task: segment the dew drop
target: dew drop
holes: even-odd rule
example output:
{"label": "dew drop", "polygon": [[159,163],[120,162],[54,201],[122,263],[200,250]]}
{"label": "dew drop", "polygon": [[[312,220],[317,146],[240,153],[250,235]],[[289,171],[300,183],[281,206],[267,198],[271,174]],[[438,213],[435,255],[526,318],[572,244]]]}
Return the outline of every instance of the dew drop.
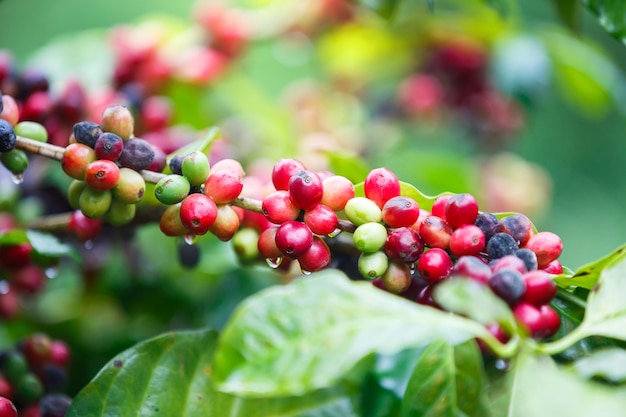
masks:
{"label": "dew drop", "polygon": [[282,257],[279,257],[275,258],[268,258],[267,257],[266,262],[270,268],[276,269],[277,268],[281,265],[283,259]]}
{"label": "dew drop", "polygon": [[312,272],[310,271],[306,271],[308,270],[301,269],[301,273],[304,275],[308,276],[312,274]]}
{"label": "dew drop", "polygon": [[342,230],[340,228],[336,228],[335,230],[327,235],[330,238],[334,238],[338,236],[338,235],[342,233]]}
{"label": "dew drop", "polygon": [[45,276],[49,279],[53,279],[57,277],[59,270],[58,266],[53,266],[45,269],[44,272]]}
{"label": "dew drop", "polygon": [[94,245],[94,244],[92,240],[87,240],[83,243],[83,247],[87,250],[89,251],[93,249]]}
{"label": "dew drop", "polygon": [[417,270],[416,263],[414,262],[409,264],[409,270],[411,275],[415,274],[416,270]]}
{"label": "dew drop", "polygon": [[510,362],[506,360],[502,359],[497,359],[499,360],[496,360],[494,365],[496,369],[500,370],[501,371],[507,371],[510,367]]}
{"label": "dew drop", "polygon": [[14,184],[18,185],[24,182],[24,175],[23,173],[21,174],[11,174],[11,179]]}
{"label": "dew drop", "polygon": [[192,234],[185,234],[183,238],[185,243],[188,245],[193,245],[197,243],[198,239],[198,235]]}

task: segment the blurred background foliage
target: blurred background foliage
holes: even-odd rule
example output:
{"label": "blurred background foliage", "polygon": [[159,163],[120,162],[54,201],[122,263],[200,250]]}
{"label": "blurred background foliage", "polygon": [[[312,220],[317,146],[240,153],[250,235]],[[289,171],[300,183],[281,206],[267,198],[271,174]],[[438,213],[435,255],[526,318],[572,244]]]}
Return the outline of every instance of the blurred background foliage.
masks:
{"label": "blurred background foliage", "polygon": [[[564,240],[563,264],[573,269],[605,255],[626,241],[626,143],[624,139],[626,110],[625,49],[582,10],[574,32],[565,27],[549,1],[521,1],[503,16],[479,1],[437,1],[432,12],[427,1],[405,1],[390,21],[363,10],[357,16],[319,15],[296,0],[242,0],[225,4],[245,8],[257,23],[247,48],[224,73],[205,85],[174,81],[162,92],[174,102],[174,121],[200,130],[215,123],[224,129],[224,145],[214,146],[214,157],[232,156],[243,162],[249,173],[267,178],[275,159],[295,156],[313,169],[330,169],[359,182],[372,167],[385,166],[428,195],[447,191],[476,193],[484,210],[526,212],[540,229],[556,232]],[[230,246],[210,236],[200,240],[200,263],[190,270],[179,263],[180,252],[194,252],[179,241],[162,236],[154,223],[135,230],[110,230],[88,250],[81,247],[83,266],[65,259],[56,279],[49,281],[45,292],[27,306],[27,316],[0,328],[0,347],[37,328],[71,341],[77,357],[89,357],[89,361],[75,362],[74,390],[80,388],[116,351],[169,328],[209,326],[220,328],[235,305],[246,296],[281,279],[264,265],[240,265]],[[55,89],[60,90],[69,77],[77,77],[93,90],[109,84],[116,54],[109,40],[111,28],[125,23],[135,29],[124,36],[161,36],[172,50],[193,41],[196,34],[192,28],[195,0],[141,2],[57,0],[53,2],[30,0],[0,1],[0,49],[9,49],[21,66],[42,66]],[[454,112],[442,111],[439,88],[471,85],[472,80],[447,78],[438,87],[428,83],[443,74],[434,57],[441,47],[456,45],[485,59],[484,70],[496,91],[488,103],[446,103]],[[17,208],[25,221],[42,213],[34,199],[13,200],[18,192],[5,177],[1,184],[5,207]],[[412,102],[406,92],[425,84],[433,88],[423,101]],[[48,181],[62,189],[68,182],[52,166]]]}

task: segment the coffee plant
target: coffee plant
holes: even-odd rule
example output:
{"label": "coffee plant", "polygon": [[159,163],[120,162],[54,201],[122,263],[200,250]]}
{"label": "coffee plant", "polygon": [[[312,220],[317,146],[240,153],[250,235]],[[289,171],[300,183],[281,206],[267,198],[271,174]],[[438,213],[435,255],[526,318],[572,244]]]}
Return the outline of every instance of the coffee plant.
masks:
{"label": "coffee plant", "polygon": [[[192,6],[191,21],[154,17],[84,36],[100,71],[90,82],[62,64],[80,51],[76,38],[46,44],[25,67],[6,49],[0,54],[0,417],[155,416],[620,416],[626,412],[625,306],[626,244],[572,270],[564,265],[569,245],[560,234],[537,225],[552,196],[549,173],[511,152],[535,110],[542,105],[551,66],[556,69],[579,116],[605,105],[623,106],[622,75],[606,54],[572,35],[582,14],[597,20],[614,38],[624,41],[625,7],[613,1],[552,1],[561,24],[531,36],[513,22],[520,6],[510,1],[325,0],[317,2],[200,2]],[[244,75],[251,57],[268,47],[294,80],[277,104]],[[454,136],[445,154],[435,154],[430,144]],[[318,67],[299,78],[288,67]],[[579,222],[589,222],[603,207]]]}

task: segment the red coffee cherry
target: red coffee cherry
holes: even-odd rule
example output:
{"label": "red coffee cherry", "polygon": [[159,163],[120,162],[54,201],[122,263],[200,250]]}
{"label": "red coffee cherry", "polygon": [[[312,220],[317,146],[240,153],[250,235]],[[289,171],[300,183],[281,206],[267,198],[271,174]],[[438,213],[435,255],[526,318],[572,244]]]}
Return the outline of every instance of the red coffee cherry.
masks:
{"label": "red coffee cherry", "polygon": [[72,178],[80,180],[84,180],[86,170],[88,165],[96,160],[96,155],[93,149],[86,145],[77,143],[74,143],[69,145],[65,148],[63,156],[61,160],[61,167],[66,174]]}
{"label": "red coffee cherry", "polygon": [[445,207],[448,200],[453,196],[450,194],[446,194],[440,196],[436,198],[431,209],[431,214],[445,220]]}
{"label": "red coffee cherry", "polygon": [[485,247],[485,238],[484,234],[480,228],[472,224],[465,224],[455,229],[451,236],[449,244],[450,250],[455,256],[476,255],[480,254]]}
{"label": "red coffee cherry", "polygon": [[280,225],[276,233],[275,240],[277,246],[285,256],[291,259],[296,259],[303,255],[311,247],[313,240],[313,235],[308,227],[303,223],[296,221],[288,221]]}
{"label": "red coffee cherry", "polygon": [[31,261],[32,246],[27,242],[14,245],[0,245],[0,267],[8,269],[17,269],[28,265]]}
{"label": "red coffee cherry", "polygon": [[411,198],[403,196],[397,196],[389,199],[384,205],[382,209],[382,219],[388,226],[393,228],[408,227],[414,224],[418,219],[420,212],[420,208],[416,201]]}
{"label": "red coffee cherry", "polygon": [[35,294],[41,291],[45,285],[46,279],[44,271],[33,263],[16,270],[12,271],[10,278],[11,283],[13,288],[23,293],[31,294]]}
{"label": "red coffee cherry", "polygon": [[390,260],[409,263],[415,262],[423,253],[424,246],[418,233],[413,229],[406,227],[400,227],[402,228],[393,229],[389,232],[384,247],[384,251]]}
{"label": "red coffee cherry", "polygon": [[301,162],[290,158],[285,159],[280,159],[274,164],[272,172],[272,182],[276,190],[288,190],[289,184],[291,177],[301,171],[305,170],[305,166]]}
{"label": "red coffee cherry", "polygon": [[515,270],[523,274],[527,272],[528,270],[523,260],[514,255],[506,255],[502,257],[494,260],[490,264],[491,268],[494,273],[499,271],[503,269],[510,269]]}
{"label": "red coffee cherry", "polygon": [[392,198],[400,195],[400,183],[395,174],[386,168],[376,168],[369,172],[364,183],[364,192],[366,197],[375,202],[381,210],[385,203]]}
{"label": "red coffee cherry", "polygon": [[457,259],[449,276],[455,276],[466,277],[481,283],[486,284],[492,274],[491,268],[479,258],[475,256],[462,256]]}
{"label": "red coffee cherry", "polygon": [[283,253],[276,244],[276,233],[278,229],[278,226],[274,226],[266,229],[259,235],[257,245],[259,252],[263,258],[273,260],[283,257]]}
{"label": "red coffee cherry", "polygon": [[94,147],[95,152],[98,159],[104,159],[114,161],[118,160],[124,148],[124,141],[118,136],[113,133],[107,132],[100,135],[95,142]]}
{"label": "red coffee cherry", "polygon": [[450,240],[452,233],[452,228],[442,218],[433,215],[425,218],[420,225],[419,233],[425,245],[431,248],[436,248],[447,249],[449,246]]}
{"label": "red coffee cherry", "polygon": [[217,216],[214,222],[211,226],[209,230],[212,234],[222,241],[229,241],[239,229],[240,223],[239,216],[232,206],[225,204],[221,204],[217,206]]}
{"label": "red coffee cherry", "polygon": [[564,273],[563,272],[563,268],[561,264],[558,260],[554,260],[546,265],[542,270],[548,273],[556,275]]}
{"label": "red coffee cherry", "polygon": [[556,295],[557,291],[557,287],[550,274],[544,271],[536,270],[522,274],[526,285],[526,291],[521,300],[532,304],[536,306],[540,306],[548,304]]}
{"label": "red coffee cherry", "polygon": [[216,162],[211,166],[210,173],[211,175],[221,171],[227,171],[235,174],[238,178],[243,179],[245,173],[241,163],[236,160],[227,158]]}
{"label": "red coffee cherry", "polygon": [[327,178],[322,181],[323,187],[323,194],[321,203],[329,207],[335,211],[339,211],[343,210],[347,202],[355,196],[355,192],[353,183],[345,177],[336,175],[334,175]]}
{"label": "red coffee cherry", "polygon": [[314,234],[321,235],[328,235],[332,233],[337,229],[338,221],[336,213],[330,208],[322,204],[319,204],[312,209],[305,212],[303,221],[311,230]]}
{"label": "red coffee cherry", "polygon": [[222,170],[215,172],[212,170],[205,183],[204,189],[204,193],[213,199],[218,204],[224,204],[229,203],[236,199],[240,194],[243,188],[243,183],[241,178],[237,172],[226,170]]}
{"label": "red coffee cherry", "polygon": [[100,125],[103,131],[114,133],[119,136],[124,140],[128,139],[132,136],[134,128],[134,119],[131,112],[127,107],[119,105],[111,105],[104,110],[101,116]]}
{"label": "red coffee cherry", "polygon": [[497,228],[497,232],[507,233],[513,237],[520,247],[523,247],[534,234],[532,223],[528,217],[522,214],[517,213],[517,214],[510,215],[500,219]]}
{"label": "red coffee cherry", "polygon": [[305,274],[318,271],[324,269],[330,264],[331,254],[329,247],[323,239],[318,236],[313,236],[313,240],[309,249],[302,255],[298,259],[301,269]]}
{"label": "red coffee cherry", "polygon": [[16,407],[14,405],[10,400],[4,397],[0,397],[0,417],[16,417],[18,416]]}
{"label": "red coffee cherry", "polygon": [[317,174],[311,171],[303,170],[291,177],[288,185],[288,189],[291,200],[295,206],[306,211],[312,209],[320,203],[323,195],[323,185],[321,180]]}
{"label": "red coffee cherry", "polygon": [[182,221],[180,213],[181,205],[183,203],[178,203],[173,205],[167,206],[167,207],[161,216],[159,225],[161,232],[168,236],[182,236],[190,232],[185,226]]}
{"label": "red coffee cherry", "polygon": [[197,235],[203,235],[207,233],[217,217],[217,207],[214,201],[206,195],[198,193],[188,195],[182,202],[180,209],[180,215],[182,223],[189,231],[191,233]]}
{"label": "red coffee cherry", "polygon": [[540,337],[547,338],[555,335],[560,328],[561,324],[561,319],[559,315],[553,308],[548,305],[542,305],[539,309],[542,318],[544,323],[544,330]]}
{"label": "red coffee cherry", "polygon": [[537,260],[539,269],[543,269],[551,262],[557,259],[561,255],[563,247],[562,241],[560,237],[554,233],[544,231],[536,234],[529,239],[525,247],[533,251],[537,256]]}
{"label": "red coffee cherry", "polygon": [[445,207],[445,215],[444,217],[447,223],[454,229],[455,229],[465,224],[474,224],[478,215],[478,205],[473,195],[466,193],[452,195],[447,201]]}
{"label": "red coffee cherry", "polygon": [[102,219],[93,219],[86,217],[80,210],[76,210],[71,214],[68,226],[68,231],[74,233],[79,240],[83,242],[94,239],[102,233],[103,228]]}
{"label": "red coffee cherry", "polygon": [[453,267],[453,263],[449,255],[444,249],[434,248],[423,253],[417,261],[417,270],[422,278],[430,285],[433,285],[443,280],[448,277]]}
{"label": "red coffee cherry", "polygon": [[58,366],[62,368],[67,368],[70,362],[71,358],[71,352],[70,348],[64,341],[60,340],[53,340],[50,347],[50,363],[54,365]]}
{"label": "red coffee cherry", "polygon": [[100,191],[110,190],[118,183],[120,176],[120,170],[116,163],[112,161],[104,159],[98,160],[91,163],[86,167],[84,180],[90,188]]}
{"label": "red coffee cherry", "polygon": [[381,278],[382,283],[385,289],[390,292],[396,294],[401,294],[407,291],[411,285],[412,280],[410,267],[407,263],[401,262],[397,262],[391,261],[386,271]]}
{"label": "red coffee cherry", "polygon": [[279,190],[269,194],[263,199],[262,206],[262,210],[265,217],[272,223],[281,224],[287,221],[296,219],[300,213],[300,209],[294,205],[287,191]]}

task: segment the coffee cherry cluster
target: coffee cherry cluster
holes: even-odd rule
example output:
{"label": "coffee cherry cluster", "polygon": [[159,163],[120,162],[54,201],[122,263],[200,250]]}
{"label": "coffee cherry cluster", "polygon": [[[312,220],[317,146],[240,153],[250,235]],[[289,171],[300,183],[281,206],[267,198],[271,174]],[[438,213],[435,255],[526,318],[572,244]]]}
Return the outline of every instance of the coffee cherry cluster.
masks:
{"label": "coffee cherry cluster", "polygon": [[[68,199],[71,207],[81,212],[87,219],[102,219],[115,226],[127,224],[135,217],[136,204],[141,201],[145,192],[145,181],[139,171],[144,170],[161,171],[165,164],[165,156],[157,160],[154,146],[142,139],[133,137],[134,118],[126,107],[117,105],[107,107],[103,113],[99,124],[87,121],[80,122],[74,125],[69,145],[65,148],[61,163],[62,170],[74,180],[68,188]],[[83,228],[87,227],[90,237],[97,228],[97,224],[84,221],[77,215],[73,215],[74,226],[78,235],[84,234]]]}
{"label": "coffee cherry cluster", "polygon": [[62,393],[67,382],[67,370],[70,360],[70,350],[65,342],[51,338],[47,335],[42,333],[35,333],[28,336],[12,348],[0,352],[0,417],[16,416],[18,410],[20,416],[35,417],[64,417],[71,403],[71,398]]}

